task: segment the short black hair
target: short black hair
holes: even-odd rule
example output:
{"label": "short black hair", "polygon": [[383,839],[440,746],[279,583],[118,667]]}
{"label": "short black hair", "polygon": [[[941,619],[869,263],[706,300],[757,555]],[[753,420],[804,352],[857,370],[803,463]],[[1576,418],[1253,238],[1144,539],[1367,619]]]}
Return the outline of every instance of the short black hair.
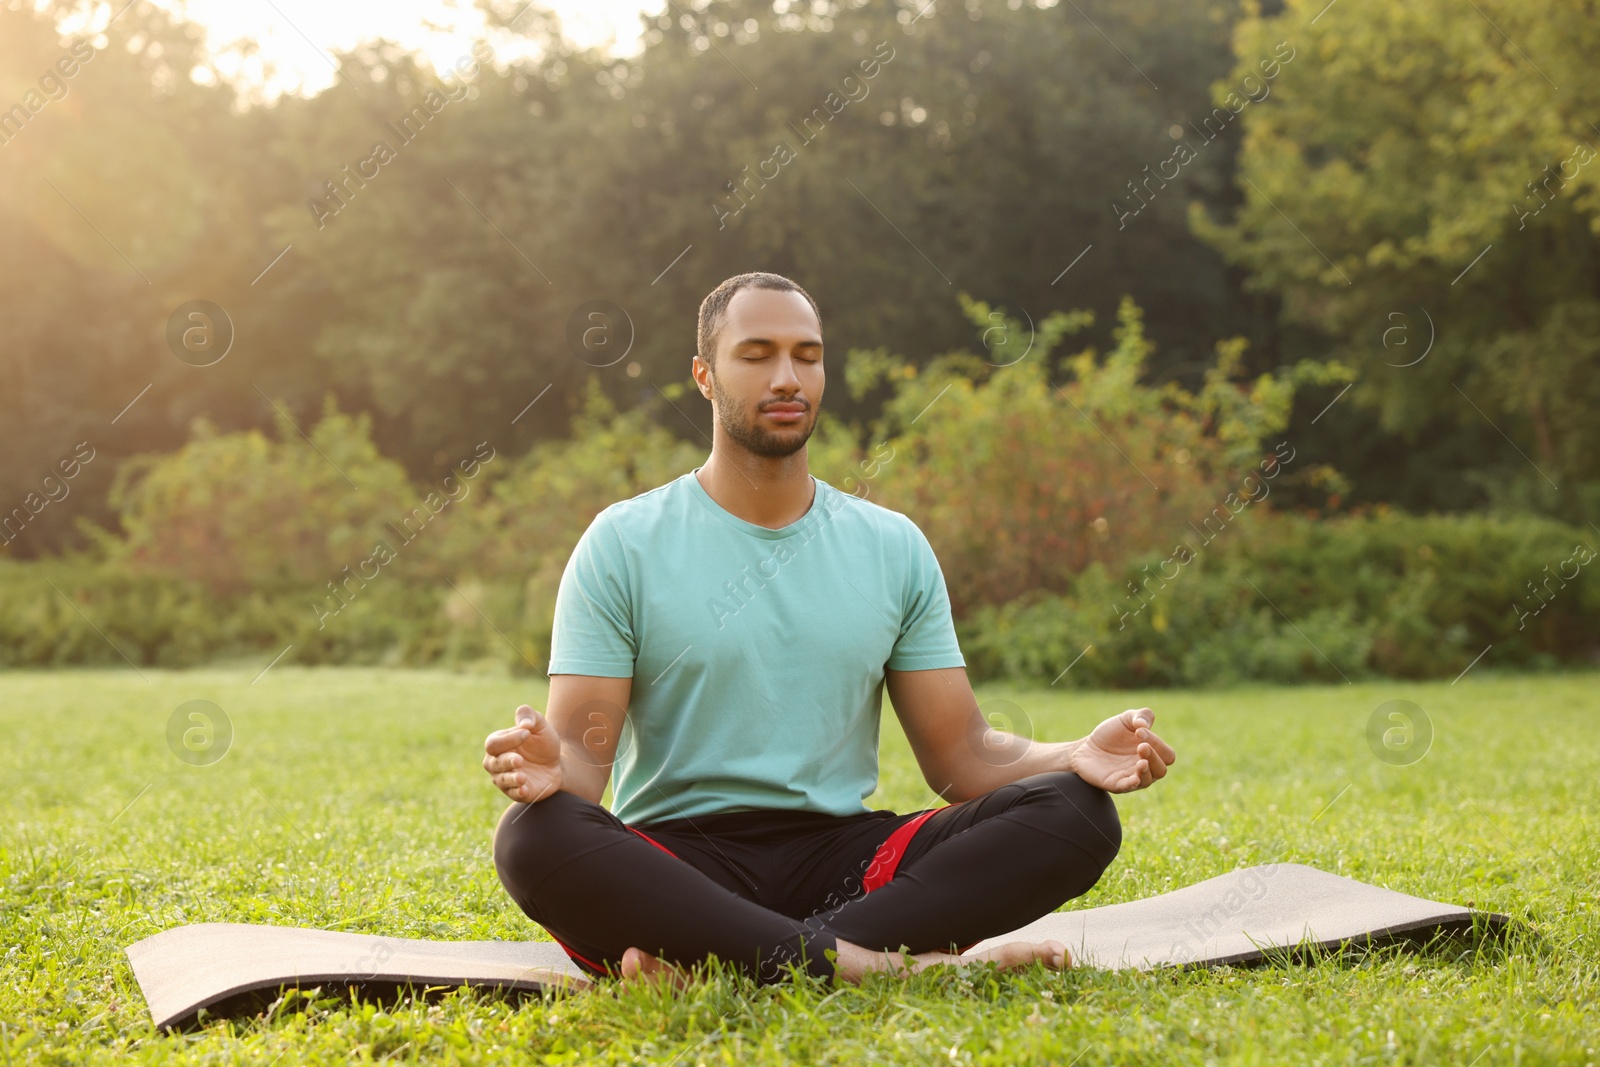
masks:
{"label": "short black hair", "polygon": [[751,288],[797,292],[807,300],[817,317],[819,328],[821,324],[820,312],[815,301],[805,289],[787,277],[767,272],[749,272],[730,277],[721,283],[705,297],[699,309],[697,345],[698,356],[709,365],[713,364],[718,334],[724,325],[727,309],[733,297],[742,289]]}

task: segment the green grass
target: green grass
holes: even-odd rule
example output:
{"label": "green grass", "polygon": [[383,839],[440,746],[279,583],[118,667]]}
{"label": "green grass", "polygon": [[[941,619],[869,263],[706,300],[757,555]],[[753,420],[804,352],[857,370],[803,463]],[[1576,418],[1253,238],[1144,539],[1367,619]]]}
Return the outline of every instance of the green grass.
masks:
{"label": "green grass", "polygon": [[[1120,800],[1126,839],[1118,861],[1080,907],[1160,893],[1243,865],[1296,860],[1414,894],[1508,912],[1517,930],[1508,941],[1367,952],[1264,967],[1169,973],[936,972],[833,990],[815,984],[759,988],[723,974],[678,997],[639,987],[517,1003],[468,990],[388,1007],[291,997],[266,1020],[217,1021],[189,1036],[155,1033],[121,949],[133,941],[182,922],[229,921],[295,924],[400,936],[471,939],[543,937],[506,898],[490,864],[489,835],[503,804],[478,767],[481,738],[524,700],[541,705],[540,686],[486,675],[278,667],[251,685],[253,671],[1,673],[0,919],[5,971],[0,996],[0,1062],[266,1063],[419,1062],[934,1063],[1593,1063],[1600,1060],[1600,921],[1597,917],[1600,676],[1496,677],[1481,668],[1459,682],[1138,694],[986,691],[979,698],[1014,701],[1040,738],[1068,738],[1124,707],[1152,706],[1181,759],[1165,783]],[[1436,734],[1426,758],[1403,768],[1377,760],[1364,739],[1369,714],[1387,699],[1412,699],[1430,714]],[[189,767],[168,751],[166,721],[183,701],[214,700],[233,721],[232,749],[214,766]],[[931,802],[890,714],[885,725],[883,786],[871,804],[905,811]]]}

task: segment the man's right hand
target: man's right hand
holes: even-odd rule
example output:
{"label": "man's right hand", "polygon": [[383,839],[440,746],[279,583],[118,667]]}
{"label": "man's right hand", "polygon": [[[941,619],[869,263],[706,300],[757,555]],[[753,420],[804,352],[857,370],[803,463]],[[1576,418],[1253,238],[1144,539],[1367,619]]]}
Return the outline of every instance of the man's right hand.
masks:
{"label": "man's right hand", "polygon": [[516,726],[491,733],[486,739],[483,766],[498,788],[515,802],[531,803],[544,799],[560,789],[562,782],[560,737],[546,718],[527,704],[516,708]]}

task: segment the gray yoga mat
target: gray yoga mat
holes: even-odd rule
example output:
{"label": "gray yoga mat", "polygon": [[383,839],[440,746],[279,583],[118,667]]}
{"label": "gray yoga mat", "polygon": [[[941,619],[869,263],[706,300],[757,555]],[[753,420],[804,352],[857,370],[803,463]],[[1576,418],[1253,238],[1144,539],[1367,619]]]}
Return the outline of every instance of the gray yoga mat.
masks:
{"label": "gray yoga mat", "polygon": [[1210,966],[1258,961],[1273,949],[1316,947],[1327,949],[1347,944],[1406,939],[1421,940],[1438,933],[1465,931],[1476,922],[1496,932],[1509,921],[1507,917],[1412,896],[1299,864],[1283,863],[1239,869],[1179,890],[1136,901],[1075,911],[1051,913],[1016,930],[978,943],[969,951],[978,952],[1004,942],[1058,940],[1070,947],[1075,964],[1103,969],[1138,969],[1191,964]]}
{"label": "gray yoga mat", "polygon": [[172,928],[127,946],[126,954],[158,1028],[179,1028],[192,1024],[201,1008],[215,1015],[251,1014],[262,1009],[282,987],[359,987],[379,996],[404,985],[417,988],[475,986],[535,993],[547,987],[575,989],[587,987],[589,980],[554,941],[431,941],[293,927],[231,923],[200,923]]}
{"label": "gray yoga mat", "polygon": [[[1419,937],[1472,927],[1474,920],[1492,929],[1505,925],[1506,917],[1410,896],[1297,864],[1277,864],[1237,870],[1177,891],[1133,902],[1053,914],[974,946],[973,953],[1006,941],[1056,939],[1068,945],[1078,965],[1107,969],[1235,963],[1257,960],[1273,949]],[[553,941],[427,941],[302,928],[206,922],[173,928],[128,946],[126,952],[158,1028],[192,1025],[202,1008],[220,1016],[258,1011],[283,987],[358,986],[377,994],[401,988],[476,986],[518,991],[586,988],[590,982]]]}

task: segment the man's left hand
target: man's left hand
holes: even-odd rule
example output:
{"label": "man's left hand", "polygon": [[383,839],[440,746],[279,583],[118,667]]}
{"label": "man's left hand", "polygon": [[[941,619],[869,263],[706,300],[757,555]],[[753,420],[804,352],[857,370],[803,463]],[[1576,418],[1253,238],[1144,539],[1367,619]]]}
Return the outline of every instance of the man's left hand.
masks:
{"label": "man's left hand", "polygon": [[1176,757],[1173,749],[1151,731],[1155,714],[1150,708],[1128,710],[1103,722],[1075,747],[1069,759],[1068,769],[1076,773],[1086,782],[1113,793],[1131,792],[1148,786],[1165,776]]}

